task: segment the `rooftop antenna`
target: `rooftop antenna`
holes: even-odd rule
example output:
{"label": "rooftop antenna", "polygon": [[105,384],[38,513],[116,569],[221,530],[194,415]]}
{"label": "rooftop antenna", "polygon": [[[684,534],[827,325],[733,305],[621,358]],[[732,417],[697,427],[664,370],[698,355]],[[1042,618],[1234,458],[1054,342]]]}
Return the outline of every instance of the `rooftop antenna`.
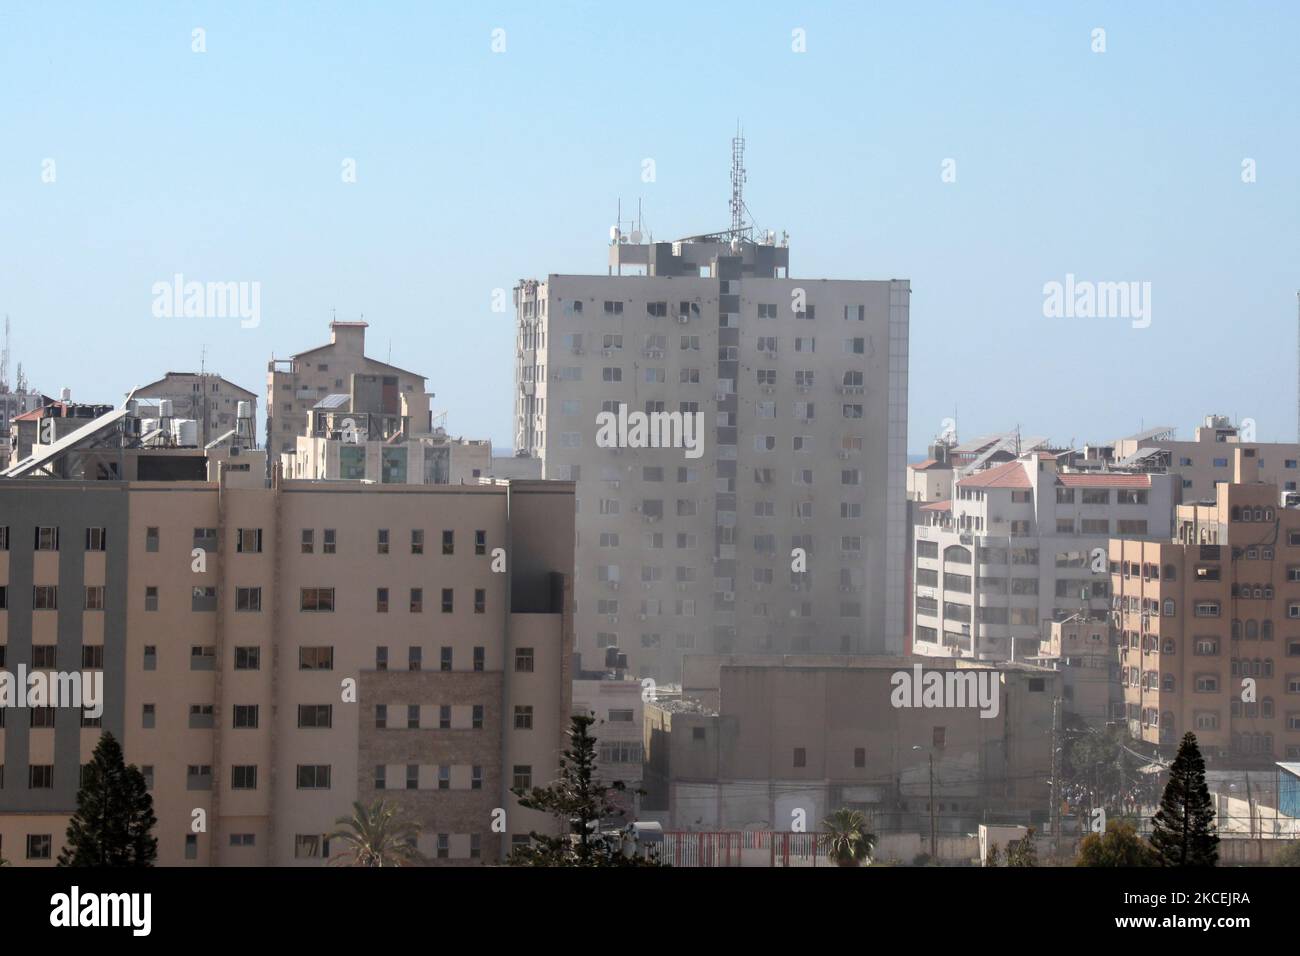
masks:
{"label": "rooftop antenna", "polygon": [[201,377],[206,374],[206,345],[201,346]]}
{"label": "rooftop antenna", "polygon": [[730,208],[731,212],[731,235],[735,238],[749,238],[749,230],[745,225],[745,215],[746,209],[743,197],[743,188],[747,178],[744,163],[745,140],[738,120],[736,134],[732,141],[731,192]]}

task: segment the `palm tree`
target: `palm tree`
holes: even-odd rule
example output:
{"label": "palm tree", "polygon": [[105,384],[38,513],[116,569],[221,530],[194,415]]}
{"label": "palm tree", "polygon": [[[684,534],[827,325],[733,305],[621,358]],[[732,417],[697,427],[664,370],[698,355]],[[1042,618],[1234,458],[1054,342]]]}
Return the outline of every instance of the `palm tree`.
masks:
{"label": "palm tree", "polygon": [[878,838],[868,830],[867,819],[861,811],[845,808],[841,808],[828,816],[823,823],[824,832],[819,839],[821,845],[838,866],[855,867],[868,860]]}
{"label": "palm tree", "polygon": [[335,821],[337,829],[326,838],[341,841],[349,847],[344,853],[332,860],[331,864],[364,867],[406,866],[425,861],[415,846],[420,827],[400,815],[396,805],[381,800],[367,807],[359,801],[354,802],[352,817],[340,817]]}

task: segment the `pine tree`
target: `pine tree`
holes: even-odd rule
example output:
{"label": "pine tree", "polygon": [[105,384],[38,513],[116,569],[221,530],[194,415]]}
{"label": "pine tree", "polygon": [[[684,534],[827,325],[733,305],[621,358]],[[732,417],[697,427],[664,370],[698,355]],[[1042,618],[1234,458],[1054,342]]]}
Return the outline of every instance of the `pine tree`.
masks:
{"label": "pine tree", "polygon": [[59,855],[58,866],[133,867],[152,866],[156,858],[157,840],[149,834],[156,822],[152,801],[143,776],[135,766],[125,764],[121,747],[111,733],[104,733],[96,747],[90,763],[86,766],[77,800],[77,809],[68,826],[65,847]]}
{"label": "pine tree", "polygon": [[1215,815],[1205,778],[1205,765],[1194,734],[1188,731],[1183,737],[1176,757],[1170,768],[1169,779],[1162,798],[1160,808],[1153,819],[1154,828],[1150,839],[1161,866],[1171,867],[1213,866],[1217,864],[1219,839],[1216,832]]}
{"label": "pine tree", "polygon": [[627,791],[623,782],[603,783],[596,774],[596,739],[588,733],[595,719],[592,715],[573,715],[569,734],[570,746],[562,754],[559,778],[547,787],[519,788],[512,789],[522,808],[546,812],[556,817],[566,831],[560,837],[530,832],[531,845],[515,848],[508,859],[509,865],[524,866],[608,867],[661,865],[653,858],[647,859],[623,853],[631,837],[625,830],[613,835],[600,832],[601,825],[621,819],[625,811],[611,796]]}

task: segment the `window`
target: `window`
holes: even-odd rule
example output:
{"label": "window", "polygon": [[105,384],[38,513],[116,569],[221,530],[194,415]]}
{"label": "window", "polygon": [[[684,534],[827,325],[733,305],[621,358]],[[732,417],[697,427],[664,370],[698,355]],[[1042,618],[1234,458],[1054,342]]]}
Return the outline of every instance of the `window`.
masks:
{"label": "window", "polygon": [[514,729],[519,730],[529,730],[533,729],[533,705],[516,705],[514,709]]}
{"label": "window", "polygon": [[442,555],[454,555],[454,530],[443,530],[442,535]]}
{"label": "window", "polygon": [[104,665],[104,645],[89,645],[82,648],[82,667],[85,669],[98,670],[102,670]]}
{"label": "window", "polygon": [[385,646],[378,646],[376,649],[376,664],[375,669],[378,671],[387,671],[388,667],[388,648]]}
{"label": "window", "polygon": [[423,593],[422,588],[411,588],[409,598],[409,611],[412,613],[421,613],[423,606]]}
{"label": "window", "polygon": [[420,529],[415,529],[411,531],[411,554],[424,554],[424,531]]}
{"label": "window", "polygon": [[332,727],[332,704],[305,704],[298,706],[298,727],[304,729],[326,729]]}
{"label": "window", "polygon": [[261,587],[236,587],[236,612],[261,612]]}
{"label": "window", "polygon": [[51,644],[33,644],[32,649],[32,666],[36,669],[52,669],[56,667],[57,645]]}
{"label": "window", "polygon": [[301,532],[301,553],[310,554],[314,552],[314,530],[310,529],[303,529]]}
{"label": "window", "polygon": [[323,546],[322,550],[324,554],[336,554],[337,548],[336,529],[325,529],[323,533]]}
{"label": "window", "polygon": [[57,610],[58,604],[58,585],[34,585],[33,590],[33,601],[32,606],[33,610]]}
{"label": "window", "polygon": [[86,551],[99,552],[106,551],[106,528],[98,527],[86,528]]}
{"label": "window", "polygon": [[215,646],[209,645],[195,645],[191,647],[190,667],[191,671],[209,671],[215,669],[216,653]]}
{"label": "window", "polygon": [[515,654],[515,672],[534,672],[534,649],[530,647],[521,647],[516,649]]}
{"label": "window", "polygon": [[452,613],[454,605],[454,590],[450,588],[445,588],[441,590],[441,609],[442,613]]}
{"label": "window", "polygon": [[191,610],[195,612],[215,611],[217,607],[217,591],[215,586],[194,586],[192,590]]}
{"label": "window", "polygon": [[472,705],[472,712],[471,729],[483,729],[484,723],[484,706],[480,704]]}
{"label": "window", "polygon": [[236,729],[256,729],[259,724],[259,705],[234,705],[232,709],[232,726]]}
{"label": "window", "polygon": [[334,612],[334,588],[330,588],[302,588],[300,594],[300,607],[302,611],[321,612]]}
{"label": "window", "polygon": [[377,554],[389,554],[389,529],[378,529],[377,534]]}
{"label": "window", "polygon": [[186,784],[187,790],[211,790],[212,785],[211,776],[211,765],[188,765],[187,770],[187,777]]}
{"label": "window", "polygon": [[474,552],[477,556],[486,554],[487,548],[487,534],[486,530],[475,530],[475,548]]}
{"label": "window", "polygon": [[257,790],[257,765],[232,765],[232,773],[231,788],[237,790]]}
{"label": "window", "polygon": [[30,860],[49,860],[52,856],[52,834],[29,834],[26,839],[26,858]]}
{"label": "window", "polygon": [[262,553],[262,529],[239,529],[236,537],[237,553]]}
{"label": "window", "polygon": [[799,747],[794,749],[793,754],[793,766],[796,768],[806,767],[806,748]]}
{"label": "window", "polygon": [[531,789],[531,765],[513,765],[512,788],[526,790]]}
{"label": "window", "polygon": [[304,646],[299,649],[299,670],[323,670],[327,671],[333,669],[333,646]]}
{"label": "window", "polygon": [[297,789],[304,790],[321,790],[330,788],[331,765],[297,765]]}
{"label": "window", "polygon": [[151,703],[142,704],[142,727],[146,729],[154,728],[156,720],[156,705]]}
{"label": "window", "polygon": [[39,551],[59,551],[59,528],[38,526],[35,530],[35,549]]}
{"label": "window", "polygon": [[297,834],[295,838],[295,858],[302,859],[329,857],[329,843],[321,835],[309,834],[311,835]]}
{"label": "window", "polygon": [[389,593],[388,588],[378,588],[376,591],[376,613],[387,613],[389,608]]}
{"label": "window", "polygon": [[408,647],[408,671],[422,671],[422,648],[417,645]]}
{"label": "window", "polygon": [[235,651],[234,670],[260,670],[260,649],[256,646],[236,646]]}
{"label": "window", "polygon": [[440,671],[447,672],[453,670],[453,648],[449,646],[444,646],[440,648]]}
{"label": "window", "polygon": [[147,586],[145,589],[145,611],[158,611],[158,588],[155,586]]}

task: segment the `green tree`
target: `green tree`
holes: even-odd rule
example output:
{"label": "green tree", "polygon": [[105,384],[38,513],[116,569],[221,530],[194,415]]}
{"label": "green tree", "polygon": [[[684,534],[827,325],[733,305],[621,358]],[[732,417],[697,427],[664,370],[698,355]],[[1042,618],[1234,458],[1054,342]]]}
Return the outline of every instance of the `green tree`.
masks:
{"label": "green tree", "polygon": [[987,867],[995,867],[999,866],[1001,857],[998,843],[990,843],[987,850],[984,865]]}
{"label": "green tree", "polygon": [[347,848],[345,852],[332,860],[330,864],[360,867],[399,867],[425,862],[417,847],[419,826],[403,817],[396,805],[381,800],[367,806],[358,801],[354,801],[352,816],[340,816],[335,822],[336,828],[327,839],[343,842]]}
{"label": "green tree", "polygon": [[1205,765],[1194,734],[1188,731],[1182,739],[1177,755],[1172,765],[1159,809],[1153,818],[1154,827],[1151,840],[1160,865],[1168,867],[1188,867],[1213,866],[1217,864],[1219,838],[1216,831],[1215,816],[1205,779]]}
{"label": "green tree", "polygon": [[819,842],[839,867],[856,867],[869,858],[878,838],[869,830],[866,817],[862,812],[847,808],[842,808],[828,815],[823,824],[824,833],[819,836]]}
{"label": "green tree", "polygon": [[[596,718],[590,714],[572,716],[569,733],[569,747],[562,752],[559,777],[547,787],[512,788],[521,807],[551,814],[560,824],[561,836],[529,832],[531,844],[513,849],[507,861],[512,866],[611,867],[661,865],[653,855],[648,858],[624,851],[632,849],[630,832],[617,827],[626,812],[613,796],[627,792],[624,782],[604,783],[597,774],[596,740],[589,731]],[[602,826],[616,826],[614,832],[602,832]]]}
{"label": "green tree", "polygon": [[145,867],[153,865],[157,852],[157,840],[150,833],[156,822],[152,799],[143,776],[135,766],[125,764],[121,747],[111,733],[103,733],[83,774],[82,785],[77,796],[77,809],[70,821],[66,833],[66,844],[58,859],[58,866],[125,867]]}
{"label": "green tree", "polygon": [[1089,833],[1081,842],[1075,866],[1084,867],[1151,867],[1159,864],[1151,847],[1136,831],[1132,825],[1124,821],[1113,820],[1108,823],[1105,834]]}
{"label": "green tree", "polygon": [[1300,867],[1300,840],[1289,841],[1274,859],[1272,865],[1284,867]]}
{"label": "green tree", "polygon": [[1009,843],[1006,852],[1006,866],[1011,867],[1037,867],[1037,860],[1034,827],[1028,827],[1026,834],[1022,839]]}

